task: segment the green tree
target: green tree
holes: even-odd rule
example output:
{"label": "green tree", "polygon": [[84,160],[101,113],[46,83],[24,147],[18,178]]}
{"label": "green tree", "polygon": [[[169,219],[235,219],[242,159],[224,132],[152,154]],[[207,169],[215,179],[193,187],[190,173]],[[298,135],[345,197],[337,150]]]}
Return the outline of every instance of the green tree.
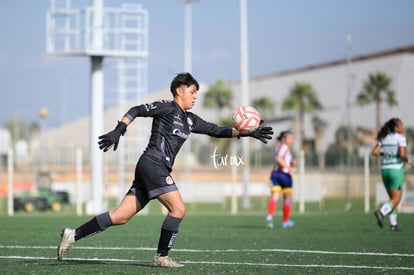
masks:
{"label": "green tree", "polygon": [[330,144],[326,153],[326,165],[333,166],[340,165],[345,166],[347,165],[348,157],[349,155],[354,156],[352,162],[356,163],[357,138],[357,134],[355,130],[351,127],[346,125],[340,125],[335,132],[335,140],[333,144]]}
{"label": "green tree", "polygon": [[282,104],[282,110],[294,110],[298,111],[299,116],[299,120],[300,132],[302,138],[301,143],[303,146],[304,136],[304,119],[305,113],[309,113],[318,110],[322,110],[322,105],[319,100],[315,91],[309,83],[305,82],[296,82],[289,91],[289,95],[285,98]]}
{"label": "green tree", "polygon": [[[272,98],[265,96],[263,96],[252,101],[252,106],[255,107],[260,114],[261,118],[261,120],[266,121],[270,117],[274,115],[274,112],[275,104]],[[254,162],[256,166],[261,166],[262,162],[262,158],[263,144],[260,144],[260,149],[255,151],[254,154]]]}
{"label": "green tree", "polygon": [[[204,96],[203,105],[204,107],[218,110],[218,115],[217,124],[224,126],[231,127],[232,123],[232,117],[223,117],[223,110],[226,108],[231,108],[232,104],[233,94],[230,88],[226,84],[223,79],[218,79],[214,84],[210,86]],[[230,144],[231,139],[220,139],[212,138],[212,142],[220,149],[229,150]]]}
{"label": "green tree", "polygon": [[390,88],[391,82],[392,84],[392,79],[384,73],[378,72],[374,74],[370,72],[368,79],[363,83],[363,87],[361,92],[357,96],[357,101],[360,106],[364,106],[371,103],[375,103],[376,111],[376,130],[379,130],[381,126],[381,104],[384,100],[388,106],[392,107],[398,104],[395,97],[395,91]]}
{"label": "green tree", "polygon": [[405,127],[405,133],[407,140],[407,151],[409,154],[413,154],[414,152],[414,145],[413,147],[414,141],[414,128],[410,127]]}
{"label": "green tree", "polygon": [[13,117],[5,122],[4,127],[10,131],[12,142],[14,145],[18,140],[22,140],[29,141],[32,135],[32,132],[39,128],[39,125],[35,123],[30,123],[25,120],[18,117]]}
{"label": "green tree", "polygon": [[207,108],[218,108],[218,115],[219,121],[222,117],[222,110],[228,107],[232,107],[233,94],[231,90],[222,79],[218,79],[213,85],[209,86],[209,88],[204,96],[203,106]]}
{"label": "green tree", "polygon": [[271,116],[275,115],[274,114],[274,112],[275,104],[271,97],[264,96],[264,97],[259,98],[252,101],[253,108],[254,107],[255,107],[261,115],[261,119],[265,120],[264,121]]}

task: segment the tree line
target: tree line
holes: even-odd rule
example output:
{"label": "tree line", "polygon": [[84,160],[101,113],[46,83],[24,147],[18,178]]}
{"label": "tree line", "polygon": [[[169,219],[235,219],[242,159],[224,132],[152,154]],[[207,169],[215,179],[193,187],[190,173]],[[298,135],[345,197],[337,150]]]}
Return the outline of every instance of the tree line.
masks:
{"label": "tree line", "polygon": [[[298,81],[293,84],[289,91],[287,96],[282,100],[281,105],[282,111],[290,111],[296,113],[299,125],[299,132],[297,136],[301,137],[300,144],[305,152],[307,163],[311,163],[322,168],[326,165],[338,165],[345,164],[346,154],[357,155],[358,145],[356,130],[349,125],[339,125],[335,132],[335,142],[329,145],[325,153],[321,143],[325,129],[329,123],[317,115],[325,109],[319,98],[317,92],[310,83],[303,81]],[[381,106],[385,104],[391,107],[397,106],[396,93],[391,87],[392,81],[391,77],[380,71],[368,75],[355,99],[358,106],[363,107],[370,104],[375,104],[375,124],[373,128],[373,134],[375,136],[381,125]],[[231,115],[224,117],[223,114],[226,109],[231,110],[237,106],[233,106],[233,93],[223,79],[219,79],[208,88],[203,100],[203,105],[205,108],[216,109],[218,114],[218,123],[222,125],[231,126]],[[268,96],[252,99],[251,104],[261,113],[262,119],[266,120],[275,116],[275,107],[277,103],[274,99]],[[306,141],[304,132],[305,115],[309,113],[312,117],[311,121],[314,132],[314,137],[312,142]],[[409,128],[407,128],[407,137],[410,138],[410,134],[414,132]],[[224,140],[220,146],[227,146]]]}

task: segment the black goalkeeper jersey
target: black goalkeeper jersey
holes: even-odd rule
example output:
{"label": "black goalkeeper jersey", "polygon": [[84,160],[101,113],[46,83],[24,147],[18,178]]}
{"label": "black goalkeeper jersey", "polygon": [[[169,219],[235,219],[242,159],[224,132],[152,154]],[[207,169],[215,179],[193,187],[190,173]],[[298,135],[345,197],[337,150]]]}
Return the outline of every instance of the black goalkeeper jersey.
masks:
{"label": "black goalkeeper jersey", "polygon": [[224,127],[220,127],[213,123],[207,122],[198,116],[191,112],[183,111],[175,101],[162,100],[151,103],[139,105],[131,108],[125,115],[131,122],[137,117],[153,117],[151,136],[148,145],[142,156],[148,157],[157,162],[164,163],[171,172],[175,158],[183,144],[191,132],[201,134],[206,134],[213,137],[232,137],[232,128]]}

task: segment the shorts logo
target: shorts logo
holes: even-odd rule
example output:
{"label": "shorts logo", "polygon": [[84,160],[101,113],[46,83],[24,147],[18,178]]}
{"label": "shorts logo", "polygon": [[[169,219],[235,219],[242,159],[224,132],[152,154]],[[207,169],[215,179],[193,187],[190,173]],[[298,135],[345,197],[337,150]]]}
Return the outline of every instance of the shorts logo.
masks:
{"label": "shorts logo", "polygon": [[167,176],[166,178],[166,182],[168,185],[172,185],[174,182],[171,176]]}

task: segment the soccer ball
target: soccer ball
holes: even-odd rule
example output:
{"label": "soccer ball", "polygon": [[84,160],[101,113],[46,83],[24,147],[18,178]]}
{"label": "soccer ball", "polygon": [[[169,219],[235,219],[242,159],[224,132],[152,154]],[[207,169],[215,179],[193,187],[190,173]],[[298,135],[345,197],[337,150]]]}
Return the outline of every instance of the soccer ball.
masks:
{"label": "soccer ball", "polygon": [[261,119],[260,114],[254,107],[250,106],[239,106],[234,112],[232,118],[233,127],[241,133],[250,133],[257,129],[259,127]]}

